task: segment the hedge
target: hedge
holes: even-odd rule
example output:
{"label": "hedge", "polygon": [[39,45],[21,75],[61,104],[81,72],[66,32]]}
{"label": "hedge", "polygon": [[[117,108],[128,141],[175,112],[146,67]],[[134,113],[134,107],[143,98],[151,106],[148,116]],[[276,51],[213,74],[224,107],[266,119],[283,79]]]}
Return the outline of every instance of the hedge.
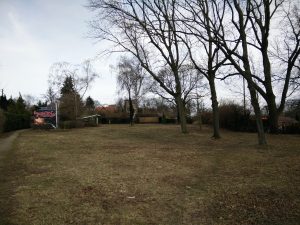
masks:
{"label": "hedge", "polygon": [[4,131],[6,132],[15,130],[24,129],[30,128],[31,120],[31,116],[28,114],[17,114],[5,112],[4,114],[5,116]]}

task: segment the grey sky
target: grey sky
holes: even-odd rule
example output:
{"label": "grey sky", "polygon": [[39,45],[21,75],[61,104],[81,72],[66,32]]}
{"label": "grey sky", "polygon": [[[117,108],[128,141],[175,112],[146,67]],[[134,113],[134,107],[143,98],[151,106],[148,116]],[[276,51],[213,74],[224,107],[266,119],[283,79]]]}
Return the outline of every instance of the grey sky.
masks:
{"label": "grey sky", "polygon": [[[28,94],[39,97],[46,91],[48,85],[47,81],[48,77],[49,69],[53,63],[63,61],[78,64],[86,59],[95,57],[101,50],[101,44],[96,45],[94,40],[86,38],[89,29],[87,23],[93,14],[83,6],[87,3],[86,0],[0,0],[0,89],[4,88],[6,94],[16,97],[20,91],[23,95]],[[116,93],[115,80],[109,69],[109,65],[114,63],[113,57],[101,59],[94,62],[95,69],[100,73],[100,77],[93,85],[87,94],[98,100],[102,103],[110,103],[114,102]]]}
{"label": "grey sky", "polygon": [[[89,30],[87,23],[92,17],[92,13],[85,7],[87,0],[0,0],[0,89],[3,88],[8,97],[12,96],[17,97],[20,91],[22,95],[32,95],[40,99],[47,89],[48,85],[47,81],[50,67],[54,63],[64,61],[74,64],[78,64],[87,59],[94,59],[107,45],[103,43],[95,44],[95,40],[87,38],[87,34]],[[113,104],[117,98],[115,75],[110,72],[110,64],[115,64],[115,60],[118,56],[114,55],[109,57],[103,57],[94,61],[94,66],[100,76],[86,94],[99,101],[103,104]],[[220,100],[230,97],[236,100],[242,96],[238,93],[232,93],[224,83],[216,82],[219,87],[218,92]],[[206,105],[210,105],[208,97]]]}

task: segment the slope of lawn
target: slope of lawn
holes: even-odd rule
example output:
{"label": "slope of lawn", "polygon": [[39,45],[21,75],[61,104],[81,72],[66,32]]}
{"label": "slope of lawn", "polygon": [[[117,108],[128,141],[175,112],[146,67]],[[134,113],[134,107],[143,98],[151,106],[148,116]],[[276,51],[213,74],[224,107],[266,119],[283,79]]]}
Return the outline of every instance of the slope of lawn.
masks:
{"label": "slope of lawn", "polygon": [[125,125],[105,125],[100,127],[61,131],[28,131],[21,133],[12,150],[5,157],[4,165],[0,170],[0,224],[138,224],[293,224],[297,224],[300,220],[300,135],[282,135],[268,136],[269,146],[264,148],[257,146],[256,134],[224,132],[221,140],[210,139],[211,129],[205,128],[201,131],[196,127],[190,127],[189,135],[180,134],[178,126],[150,125],[136,125],[132,127]]}

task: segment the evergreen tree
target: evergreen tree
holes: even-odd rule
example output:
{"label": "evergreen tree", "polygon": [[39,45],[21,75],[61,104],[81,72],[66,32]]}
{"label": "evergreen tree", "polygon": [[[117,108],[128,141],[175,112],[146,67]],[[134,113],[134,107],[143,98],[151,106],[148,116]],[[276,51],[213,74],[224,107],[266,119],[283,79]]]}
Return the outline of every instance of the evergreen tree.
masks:
{"label": "evergreen tree", "polygon": [[30,127],[32,113],[26,108],[26,103],[21,94],[20,94],[18,98],[15,101],[11,96],[8,101],[7,112],[5,112],[5,120],[4,131],[9,131],[28,128]]}
{"label": "evergreen tree", "polygon": [[89,96],[88,96],[85,103],[85,107],[90,110],[91,110],[95,109],[95,103],[93,99]]}
{"label": "evergreen tree", "polygon": [[72,77],[68,76],[69,77],[66,77],[64,81],[63,86],[61,89],[60,105],[59,110],[60,114],[60,118],[62,121],[69,120],[75,120],[79,117],[82,112],[83,108],[83,104],[80,96],[74,87],[74,83]]}
{"label": "evergreen tree", "polygon": [[61,89],[61,95],[67,94],[74,93],[76,92],[74,87],[74,83],[72,78],[71,76],[67,76],[64,81],[63,85]]}
{"label": "evergreen tree", "polygon": [[46,107],[47,105],[47,101],[43,102],[40,100],[39,100],[37,104],[38,107]]}
{"label": "evergreen tree", "polygon": [[7,111],[8,103],[8,99],[7,101],[6,94],[5,96],[2,92],[2,95],[0,97],[0,108],[5,111]]}
{"label": "evergreen tree", "polygon": [[19,94],[19,97],[15,100],[11,98],[8,101],[8,109],[7,111],[11,113],[18,114],[25,114],[29,112],[26,109],[26,104],[24,99],[23,99],[21,94]]}

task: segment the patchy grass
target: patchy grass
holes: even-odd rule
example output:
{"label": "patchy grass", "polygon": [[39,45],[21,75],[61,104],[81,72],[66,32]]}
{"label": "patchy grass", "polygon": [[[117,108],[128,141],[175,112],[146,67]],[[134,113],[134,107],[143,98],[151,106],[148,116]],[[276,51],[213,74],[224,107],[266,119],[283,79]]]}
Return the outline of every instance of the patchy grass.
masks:
{"label": "patchy grass", "polygon": [[190,133],[186,135],[180,134],[177,126],[149,125],[138,125],[131,127],[124,125],[108,125],[97,128],[79,129],[68,131],[29,131],[21,134],[12,151],[6,156],[5,165],[2,169],[0,177],[0,224],[206,224],[297,224],[300,220],[300,136],[280,135],[268,136],[269,146],[262,148],[256,145],[256,135],[252,134],[223,131],[223,138],[219,140],[210,139],[211,130],[206,128],[201,131],[194,127],[190,127]]}

